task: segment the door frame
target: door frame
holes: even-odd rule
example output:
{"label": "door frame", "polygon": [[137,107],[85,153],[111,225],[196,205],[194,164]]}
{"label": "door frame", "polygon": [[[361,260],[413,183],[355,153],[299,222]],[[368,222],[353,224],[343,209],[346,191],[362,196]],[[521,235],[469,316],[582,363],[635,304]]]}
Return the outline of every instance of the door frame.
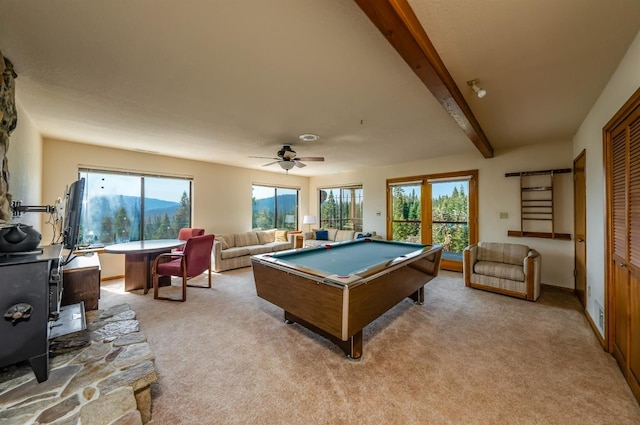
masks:
{"label": "door frame", "polygon": [[[432,244],[432,202],[431,185],[427,182],[430,180],[443,179],[470,176],[469,183],[468,203],[469,213],[468,221],[469,227],[469,246],[478,243],[479,226],[478,213],[478,169],[442,173],[438,173],[387,179],[387,235],[392,237],[392,218],[391,197],[389,187],[390,185],[405,182],[422,181],[421,190],[421,213],[422,221],[421,226],[422,244]],[[462,262],[447,260],[443,258],[441,261],[441,269],[462,272]]]}
{"label": "door frame", "polygon": [[[581,153],[573,160],[574,184],[574,253],[574,290],[584,309],[587,310],[588,294],[587,270],[586,253],[587,247],[586,208],[586,150],[583,149]],[[584,243],[584,257],[582,262],[583,266],[579,267],[577,244]],[[582,293],[578,289],[578,279],[581,274],[578,268],[584,268],[581,271],[584,278],[584,287]],[[583,180],[584,184],[578,187],[576,175],[580,168],[583,175]],[[578,238],[578,228],[584,229],[583,241],[580,242]],[[582,211],[578,211],[578,207],[579,203],[577,201],[580,196],[582,197]],[[580,223],[577,217],[581,217]]]}

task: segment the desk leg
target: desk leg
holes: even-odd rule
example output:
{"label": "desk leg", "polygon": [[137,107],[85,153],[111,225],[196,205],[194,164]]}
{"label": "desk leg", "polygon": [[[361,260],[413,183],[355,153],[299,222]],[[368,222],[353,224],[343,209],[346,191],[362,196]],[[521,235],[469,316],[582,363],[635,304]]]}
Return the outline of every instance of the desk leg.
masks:
{"label": "desk leg", "polygon": [[148,256],[145,254],[125,254],[125,291],[131,291],[144,288],[144,283],[148,281],[149,277],[149,267]]}
{"label": "desk leg", "polygon": [[[148,289],[153,287],[151,268],[154,260],[160,253],[142,253],[138,254],[125,254],[125,291],[130,291],[142,289],[147,293]],[[159,286],[166,286],[171,284],[170,276],[162,276],[159,280]]]}

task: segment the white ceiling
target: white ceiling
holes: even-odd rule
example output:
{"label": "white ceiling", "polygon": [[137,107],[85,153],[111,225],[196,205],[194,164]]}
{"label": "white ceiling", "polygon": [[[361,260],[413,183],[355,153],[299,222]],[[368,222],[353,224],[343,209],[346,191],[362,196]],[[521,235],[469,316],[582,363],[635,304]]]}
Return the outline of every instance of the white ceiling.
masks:
{"label": "white ceiling", "polygon": [[[15,64],[18,100],[44,136],[278,172],[283,172],[276,164],[263,168],[267,161],[248,156],[274,156],[282,145],[291,143],[300,156],[325,156],[325,163],[309,162],[305,168],[295,168],[292,173],[311,176],[461,153],[481,154],[353,0],[132,0],[120,1],[54,0],[0,0],[0,51]],[[532,143],[570,140],[599,95],[640,28],[640,0],[408,0],[495,150]],[[477,78],[488,93],[484,99],[475,98],[466,81]],[[321,140],[306,144],[296,139],[301,133],[317,133]]]}

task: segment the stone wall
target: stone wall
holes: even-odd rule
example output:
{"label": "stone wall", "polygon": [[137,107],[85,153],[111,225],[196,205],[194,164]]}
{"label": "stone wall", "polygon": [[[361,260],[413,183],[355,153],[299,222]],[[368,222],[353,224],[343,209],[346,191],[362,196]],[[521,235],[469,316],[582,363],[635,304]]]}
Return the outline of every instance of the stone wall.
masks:
{"label": "stone wall", "polygon": [[17,122],[17,113],[15,101],[15,79],[18,75],[14,72],[13,65],[0,51],[0,69],[1,73],[0,80],[0,158],[2,162],[2,167],[0,183],[0,223],[9,222],[12,217],[10,205],[11,203],[11,196],[9,193],[9,171],[8,167],[7,154],[9,147],[9,137],[12,131],[16,128]]}

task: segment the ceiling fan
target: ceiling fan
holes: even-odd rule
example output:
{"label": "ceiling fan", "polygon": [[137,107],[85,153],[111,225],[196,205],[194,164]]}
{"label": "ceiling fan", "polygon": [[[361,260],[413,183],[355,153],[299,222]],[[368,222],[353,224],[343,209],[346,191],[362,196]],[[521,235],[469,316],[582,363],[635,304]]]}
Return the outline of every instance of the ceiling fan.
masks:
{"label": "ceiling fan", "polygon": [[307,165],[300,161],[324,161],[324,157],[297,157],[296,152],[292,149],[290,145],[283,145],[281,149],[277,153],[277,157],[270,157],[250,156],[250,158],[270,159],[275,160],[262,166],[268,166],[277,163],[281,166],[281,168],[287,171],[291,169],[295,166],[301,168]]}

